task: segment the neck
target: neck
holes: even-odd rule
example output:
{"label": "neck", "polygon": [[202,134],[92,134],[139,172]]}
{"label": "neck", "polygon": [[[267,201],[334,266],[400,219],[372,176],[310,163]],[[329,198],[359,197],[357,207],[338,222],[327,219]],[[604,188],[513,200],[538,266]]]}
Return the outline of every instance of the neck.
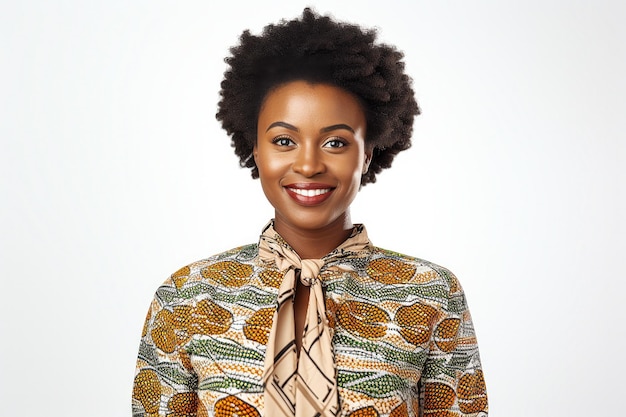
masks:
{"label": "neck", "polygon": [[299,228],[282,221],[277,215],[274,222],[274,228],[281,236],[302,259],[319,259],[328,254],[346,240],[352,231],[353,225],[348,214],[333,223],[319,229],[307,229]]}

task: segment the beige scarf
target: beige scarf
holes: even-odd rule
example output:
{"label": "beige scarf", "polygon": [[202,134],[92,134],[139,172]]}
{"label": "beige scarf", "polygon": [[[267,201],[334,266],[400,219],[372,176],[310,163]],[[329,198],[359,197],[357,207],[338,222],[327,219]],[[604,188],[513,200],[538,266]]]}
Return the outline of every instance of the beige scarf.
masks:
{"label": "beige scarf", "polygon": [[[278,294],[277,307],[269,337],[266,354],[263,379],[264,383],[265,417],[325,417],[336,416],[340,413],[334,356],[325,308],[325,303],[320,272],[330,263],[345,257],[353,257],[356,252],[371,251],[371,245],[363,225],[356,225],[350,237],[336,249],[321,259],[301,259],[273,228],[273,222],[269,222],[260,238],[259,255],[263,261],[273,262],[284,275]],[[301,282],[310,287],[310,291],[302,344],[299,357],[296,349],[295,334],[294,302],[296,282],[296,274],[299,269]]]}

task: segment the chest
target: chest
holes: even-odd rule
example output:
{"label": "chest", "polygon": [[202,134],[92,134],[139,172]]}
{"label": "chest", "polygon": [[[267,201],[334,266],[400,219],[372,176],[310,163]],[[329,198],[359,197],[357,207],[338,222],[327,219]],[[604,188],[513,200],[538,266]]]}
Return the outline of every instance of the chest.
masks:
{"label": "chest", "polygon": [[[365,410],[369,407],[379,415],[410,416],[417,415],[417,386],[426,358],[429,337],[424,337],[424,343],[420,344],[407,339],[406,327],[398,319],[398,311],[408,302],[403,295],[394,297],[376,291],[372,292],[362,289],[348,291],[343,286],[328,286],[325,291],[326,309],[332,336],[332,342],[342,411],[341,415],[349,416],[358,410]],[[226,308],[234,314],[232,324],[227,332],[210,335],[196,335],[185,349],[198,379],[198,389],[199,397],[211,416],[211,409],[217,414],[214,405],[231,397],[248,405],[262,414],[263,406],[263,391],[262,380],[267,339],[271,327],[274,310],[272,303],[259,305],[237,302],[237,300],[251,300],[258,290],[242,288],[240,292]],[[307,298],[295,298],[294,311],[306,310]],[[296,313],[296,335],[298,331],[298,321]]]}

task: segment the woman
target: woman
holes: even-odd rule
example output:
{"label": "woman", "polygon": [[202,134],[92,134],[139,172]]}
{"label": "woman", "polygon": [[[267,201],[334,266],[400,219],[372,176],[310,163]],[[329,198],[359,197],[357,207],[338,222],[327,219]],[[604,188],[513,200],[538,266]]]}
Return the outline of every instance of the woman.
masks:
{"label": "woman", "polygon": [[276,212],[273,220],[263,229],[258,244],[243,246],[186,266],[173,274],[157,292],[143,330],[133,394],[133,415],[226,416],[477,416],[487,416],[487,398],[474,332],[462,289],[452,273],[438,265],[372,246],[362,225],[351,223],[350,206],[361,186],[375,181],[377,173],[390,166],[395,155],[410,146],[413,119],[419,112],[400,52],[390,46],[375,43],[375,33],[319,16],[305,8],[302,18],[266,27],[259,37],[244,31],[239,45],[231,49],[217,116],[230,137],[243,166],[251,168]]}

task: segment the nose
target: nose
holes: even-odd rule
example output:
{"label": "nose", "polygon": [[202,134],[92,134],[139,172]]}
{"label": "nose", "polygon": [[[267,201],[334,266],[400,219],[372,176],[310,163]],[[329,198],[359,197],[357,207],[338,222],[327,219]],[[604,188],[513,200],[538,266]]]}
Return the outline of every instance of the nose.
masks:
{"label": "nose", "polygon": [[317,147],[304,144],[302,144],[297,150],[292,167],[293,171],[298,173],[306,177],[311,177],[324,172],[326,168],[323,159],[322,150]]}

